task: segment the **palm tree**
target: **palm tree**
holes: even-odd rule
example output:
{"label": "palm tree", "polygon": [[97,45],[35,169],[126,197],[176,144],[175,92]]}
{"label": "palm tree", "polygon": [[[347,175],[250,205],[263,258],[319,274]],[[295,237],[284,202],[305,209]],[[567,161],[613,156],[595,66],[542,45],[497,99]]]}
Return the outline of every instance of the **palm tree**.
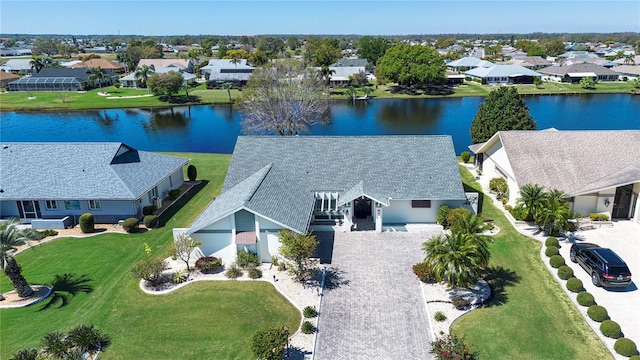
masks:
{"label": "palm tree", "polygon": [[624,64],[631,64],[635,65],[635,61],[634,56],[633,54],[629,54],[624,56]]}
{"label": "palm tree", "polygon": [[351,86],[349,86],[346,91],[345,93],[348,97],[354,101],[355,101],[357,93],[355,87]]}
{"label": "palm tree", "polygon": [[15,353],[11,359],[12,360],[37,360],[38,352],[38,350],[34,348],[29,348],[27,349],[22,349]]}
{"label": "palm tree", "polygon": [[230,63],[234,64],[237,69],[237,64],[241,62],[241,60],[238,56],[240,55],[234,54],[232,58],[228,61],[230,61]]}
{"label": "palm tree", "polygon": [[88,78],[88,80],[92,82],[94,85],[97,80],[99,87],[101,91],[103,89],[101,87],[104,80],[108,78],[108,76],[105,71],[98,66],[98,67],[90,69],[90,74]]}
{"label": "palm tree", "polygon": [[41,343],[41,352],[44,356],[55,359],[64,359],[67,355],[71,349],[71,344],[67,340],[65,336],[62,332],[52,332],[47,334],[42,338]]}
{"label": "palm tree", "polygon": [[330,85],[331,75],[335,73],[335,70],[330,69],[329,66],[325,65],[323,65],[320,69],[320,71],[322,75],[325,80],[327,85]]}
{"label": "palm tree", "polygon": [[516,207],[518,207],[522,210],[522,214],[525,221],[531,221],[535,220],[536,216],[545,205],[547,194],[542,186],[535,184],[525,184],[520,190],[520,197],[516,201]]}
{"label": "palm tree", "polygon": [[571,218],[572,213],[562,191],[558,190],[552,190],[547,193],[545,205],[539,212],[536,217],[536,222],[549,236],[558,236],[563,232],[570,228],[570,223],[567,221]]}
{"label": "palm tree", "polygon": [[480,278],[480,271],[487,266],[489,259],[489,252],[484,250],[482,244],[474,239],[472,235],[461,232],[443,235],[437,235],[431,238],[423,244],[423,249],[425,253],[425,262],[429,264],[434,271],[437,281],[446,281],[451,287],[462,287],[471,285]]}
{"label": "palm tree", "polygon": [[372,89],[366,86],[363,86],[361,89],[361,90],[364,94],[364,97],[367,98],[368,98],[371,93],[372,93]]}
{"label": "palm tree", "polygon": [[43,68],[45,67],[45,63],[43,57],[39,56],[34,56],[30,62],[31,68],[37,73]]}
{"label": "palm tree", "polygon": [[152,69],[152,68],[146,65],[143,65],[143,66],[137,69],[136,70],[134,74],[135,78],[140,81],[140,84],[144,86],[141,87],[147,88],[147,89],[149,93],[149,90],[147,86],[147,82],[150,75],[151,75]]}
{"label": "palm tree", "polygon": [[230,91],[232,87],[232,84],[230,82],[226,82],[222,84],[223,89],[227,90],[230,103],[232,101]]}
{"label": "palm tree", "polygon": [[11,220],[0,225],[0,264],[19,296],[24,298],[32,295],[33,291],[21,273],[21,269],[13,257],[13,253],[17,250],[17,246],[27,244],[31,240],[35,240],[38,238],[36,233],[31,229],[18,229],[18,220]]}
{"label": "palm tree", "polygon": [[109,336],[103,333],[92,325],[89,326],[85,325],[78,325],[70,330],[67,337],[68,341],[76,348],[81,350],[83,353],[86,352],[93,353],[109,345],[111,341]]}

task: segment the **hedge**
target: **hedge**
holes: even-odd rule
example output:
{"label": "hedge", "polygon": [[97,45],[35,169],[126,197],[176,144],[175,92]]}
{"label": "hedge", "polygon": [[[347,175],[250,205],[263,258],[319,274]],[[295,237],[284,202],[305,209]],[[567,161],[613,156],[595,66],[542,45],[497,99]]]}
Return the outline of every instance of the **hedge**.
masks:
{"label": "hedge", "polygon": [[139,219],[135,218],[129,218],[125,220],[124,219],[123,226],[122,224],[124,230],[128,233],[132,233],[137,232],[137,231],[139,227]]}
{"label": "hedge", "polygon": [[550,258],[550,265],[554,268],[558,268],[561,266],[565,265],[565,261],[563,257],[560,255],[555,255]]}
{"label": "hedge", "polygon": [[592,294],[588,293],[590,292],[582,291],[584,292],[580,292],[577,296],[577,302],[582,306],[589,307],[595,305],[596,305],[595,300]]}
{"label": "hedge", "polygon": [[574,274],[572,269],[569,267],[565,265],[559,267],[557,273],[559,278],[563,280],[567,280],[573,277]]}
{"label": "hedge", "polygon": [[80,216],[79,221],[80,228],[83,234],[84,233],[93,233],[95,229],[94,228],[95,223],[93,215],[90,213],[85,213]]}
{"label": "hedge", "polygon": [[636,359],[640,358],[640,356],[637,356],[637,348],[636,344],[632,340],[625,338],[619,338],[614,345],[614,350],[619,354],[624,356],[631,357],[629,360]]}
{"label": "hedge", "polygon": [[549,257],[556,255],[559,255],[559,251],[558,247],[554,246],[548,246],[545,250],[545,254],[548,258]]}
{"label": "hedge", "polygon": [[157,227],[159,223],[158,216],[154,215],[148,215],[143,218],[143,222],[146,228],[150,229],[153,228]]}
{"label": "hedge", "polygon": [[605,320],[601,323],[600,327],[600,331],[601,331],[603,335],[610,338],[617,339],[621,337],[622,336],[621,329],[619,325],[619,324],[614,321],[610,320]]}
{"label": "hedge", "polygon": [[576,293],[582,292],[584,290],[582,281],[581,280],[574,277],[568,279],[566,286],[569,291]]}
{"label": "hedge", "polygon": [[557,238],[555,237],[548,237],[545,241],[545,246],[550,247],[548,246],[552,246],[559,247],[559,242]]}
{"label": "hedge", "polygon": [[608,314],[607,310],[603,306],[597,305],[593,305],[588,308],[587,315],[593,320],[597,322],[602,322],[608,318]]}

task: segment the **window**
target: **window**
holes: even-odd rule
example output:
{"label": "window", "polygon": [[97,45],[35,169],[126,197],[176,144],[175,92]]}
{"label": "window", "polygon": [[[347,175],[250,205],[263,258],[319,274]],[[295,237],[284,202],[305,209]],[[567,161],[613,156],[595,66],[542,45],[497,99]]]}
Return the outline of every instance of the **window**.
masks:
{"label": "window", "polygon": [[80,204],[78,200],[66,200],[68,201],[64,201],[66,211],[67,210],[80,210]]}
{"label": "window", "polygon": [[431,206],[431,201],[429,200],[412,200],[412,208],[430,208]]}
{"label": "window", "polygon": [[89,200],[88,202],[90,211],[91,210],[97,210],[101,209],[101,204],[100,200]]}
{"label": "window", "polygon": [[57,201],[46,200],[45,203],[45,208],[48,210],[57,210]]}

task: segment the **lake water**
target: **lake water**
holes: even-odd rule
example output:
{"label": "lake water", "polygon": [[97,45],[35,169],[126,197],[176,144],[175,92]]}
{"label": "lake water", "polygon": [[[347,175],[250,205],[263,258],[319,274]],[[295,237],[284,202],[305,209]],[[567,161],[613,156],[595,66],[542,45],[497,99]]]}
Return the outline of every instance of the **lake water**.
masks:
{"label": "lake water", "polygon": [[[4,112],[0,114],[0,141],[48,141],[52,142],[69,141],[112,141],[123,142],[142,150],[223,153],[232,153],[237,136],[241,134],[241,115],[229,105],[179,107],[168,109],[129,109],[63,112]],[[330,122],[327,126],[315,126],[311,128],[311,135],[332,135],[447,134],[452,136],[457,153],[466,150],[471,141],[469,130],[471,122],[484,98],[476,97],[459,98],[417,99],[375,99],[353,103],[346,101],[337,101],[331,105]],[[630,129],[640,130],[640,97],[624,94],[605,95],[555,96],[526,97],[526,102],[532,116],[538,123],[538,129],[553,127],[562,130],[601,129],[607,130]]]}

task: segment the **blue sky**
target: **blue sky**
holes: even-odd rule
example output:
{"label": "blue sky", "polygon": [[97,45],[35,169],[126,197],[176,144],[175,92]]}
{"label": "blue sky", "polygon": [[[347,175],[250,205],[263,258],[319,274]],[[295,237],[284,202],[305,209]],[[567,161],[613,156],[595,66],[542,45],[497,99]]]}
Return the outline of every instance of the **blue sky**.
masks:
{"label": "blue sky", "polygon": [[640,31],[640,1],[596,1],[582,0],[560,1],[477,1],[320,1],[300,0],[292,1],[189,1],[137,0],[129,1],[75,0],[59,1],[0,0],[0,33],[53,34],[82,34],[189,35],[209,34],[213,35],[308,34],[342,34],[387,35],[455,33],[597,32]]}

